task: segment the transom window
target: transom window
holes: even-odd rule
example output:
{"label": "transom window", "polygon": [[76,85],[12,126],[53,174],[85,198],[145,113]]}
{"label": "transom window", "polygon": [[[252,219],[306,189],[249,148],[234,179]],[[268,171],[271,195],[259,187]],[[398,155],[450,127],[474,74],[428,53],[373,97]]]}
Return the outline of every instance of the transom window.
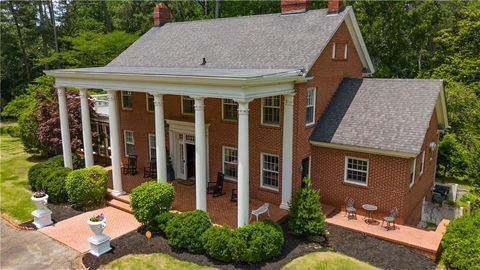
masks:
{"label": "transom window", "polygon": [[149,152],[149,159],[151,160],[155,158],[156,158],[156,139],[155,134],[150,133],[148,134]]}
{"label": "transom window", "polygon": [[350,157],[346,157],[345,162],[345,180],[343,181],[347,182],[366,186],[368,182],[368,162],[370,162],[366,159],[363,159]]}
{"label": "transom window", "polygon": [[273,125],[279,125],[280,123],[280,100],[281,100],[280,96],[275,96],[271,97],[267,97],[262,99],[262,124]]}
{"label": "transom window", "polygon": [[223,119],[226,120],[237,120],[238,118],[238,104],[234,101],[231,99],[224,99],[222,100],[223,106]]}
{"label": "transom window", "polygon": [[122,108],[125,109],[131,109],[133,108],[133,104],[132,93],[131,91],[122,91],[121,94],[122,104]]}
{"label": "transom window", "polygon": [[124,133],[125,154],[126,156],[130,155],[134,155],[135,153],[134,133],[133,131],[125,130]]}
{"label": "transom window", "polygon": [[193,114],[195,113],[194,108],[194,99],[186,96],[182,96],[182,113],[185,114]]}
{"label": "transom window", "polygon": [[238,174],[238,163],[237,165],[238,157],[238,152],[236,148],[226,147],[224,145],[223,150],[223,171],[225,178],[232,180],[237,180]]}
{"label": "transom window", "polygon": [[306,116],[306,125],[309,125],[314,123],[315,121],[315,106],[316,92],[316,88],[309,88],[307,91],[307,97]]}
{"label": "transom window", "polygon": [[147,103],[146,101],[147,111],[152,112],[154,112],[155,109],[154,104],[154,96],[150,94],[147,93],[146,95]]}
{"label": "transom window", "polygon": [[279,157],[275,155],[266,154],[262,153],[261,158],[262,163],[261,170],[262,179],[261,184],[262,187],[278,190],[279,182]]}

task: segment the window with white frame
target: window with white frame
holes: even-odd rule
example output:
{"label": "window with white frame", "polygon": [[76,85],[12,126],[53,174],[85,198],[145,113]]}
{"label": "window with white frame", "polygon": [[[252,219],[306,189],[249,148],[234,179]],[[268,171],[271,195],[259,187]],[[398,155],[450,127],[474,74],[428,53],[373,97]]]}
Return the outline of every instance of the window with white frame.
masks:
{"label": "window with white frame", "polygon": [[335,42],[337,43],[333,43],[332,54],[332,59],[339,60],[343,60],[347,59],[348,50],[348,46],[347,43],[339,43]]}
{"label": "window with white frame", "polygon": [[369,163],[368,159],[364,159],[351,157],[346,157],[345,160],[345,180],[343,181],[347,182],[366,186],[368,183],[368,167]]}
{"label": "window with white frame", "polygon": [[224,145],[223,150],[223,169],[224,177],[227,179],[233,180],[237,180],[238,174],[238,152],[236,148],[226,147]]}
{"label": "window with white frame", "polygon": [[150,94],[146,93],[146,106],[147,111],[152,112],[154,112],[155,108],[154,105],[154,96]]}
{"label": "window with white frame", "polygon": [[133,108],[133,104],[132,93],[131,91],[122,91],[121,94],[122,105],[122,109],[131,109]]}
{"label": "window with white frame", "polygon": [[410,176],[410,188],[415,183],[416,173],[416,158],[412,159],[412,160]]}
{"label": "window with white frame", "polygon": [[194,106],[194,99],[186,96],[182,96],[182,113],[185,114],[193,114],[195,113]]}
{"label": "window with white frame", "polygon": [[231,99],[222,99],[223,106],[223,119],[226,120],[237,120],[238,118],[238,104],[234,101]]}
{"label": "window with white frame", "polygon": [[135,150],[134,135],[133,131],[126,130],[125,129],[124,134],[125,153],[126,156],[135,154]]}
{"label": "window with white frame", "polygon": [[270,97],[262,98],[262,124],[271,125],[279,125],[280,123],[280,103],[281,97],[279,96],[272,96],[274,97]]}
{"label": "window with white frame", "polygon": [[150,133],[148,134],[149,152],[149,159],[151,160],[155,158],[156,158],[156,139],[155,134]]}
{"label": "window with white frame", "polygon": [[306,125],[309,125],[314,123],[315,121],[315,108],[316,92],[316,88],[308,88],[307,92],[307,96],[306,115]]}
{"label": "window with white frame", "polygon": [[424,171],[425,163],[425,150],[422,151],[421,162],[420,175],[423,175]]}
{"label": "window with white frame", "polygon": [[271,189],[278,190],[279,184],[279,158],[277,155],[273,155],[262,153],[261,156],[261,162],[262,160],[261,169],[261,177],[262,181],[261,182],[261,186],[267,188]]}

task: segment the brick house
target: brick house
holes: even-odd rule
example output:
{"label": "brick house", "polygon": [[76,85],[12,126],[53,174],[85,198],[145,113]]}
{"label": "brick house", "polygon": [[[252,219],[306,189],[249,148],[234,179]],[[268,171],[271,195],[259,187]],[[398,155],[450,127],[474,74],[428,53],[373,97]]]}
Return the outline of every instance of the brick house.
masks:
{"label": "brick house", "polygon": [[[374,69],[351,7],[343,7],[340,1],[329,1],[327,10],[308,10],[308,0],[288,1],[282,0],[282,13],[176,23],[170,22],[170,11],[165,4],[158,4],[154,10],[154,27],[105,67],[46,71],[55,78],[59,96],[65,166],[71,167],[68,127],[65,110],[64,87],[78,87],[84,101],[87,87],[107,90],[109,101],[109,118],[113,195],[120,195],[132,188],[121,175],[121,158],[134,153],[141,167],[154,157],[157,161],[158,181],[165,181],[167,157],[171,159],[176,179],[195,179],[197,209],[206,210],[206,183],[222,171],[226,180],[225,189],[238,188],[238,226],[248,223],[250,197],[288,209],[293,191],[299,188],[303,177],[310,176],[314,187],[320,190],[323,202],[340,209],[346,196],[354,198],[357,204],[371,203],[379,207],[378,215],[383,215],[395,206],[399,209],[399,223],[416,224],[420,220],[422,200],[429,196],[434,180],[439,130],[448,126],[442,80],[424,80],[368,79]],[[93,164],[88,106],[82,106],[85,157],[87,167]]]}

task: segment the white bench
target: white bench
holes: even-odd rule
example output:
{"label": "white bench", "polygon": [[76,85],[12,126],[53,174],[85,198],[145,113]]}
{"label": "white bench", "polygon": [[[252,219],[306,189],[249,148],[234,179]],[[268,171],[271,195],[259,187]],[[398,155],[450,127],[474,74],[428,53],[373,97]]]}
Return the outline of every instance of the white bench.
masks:
{"label": "white bench", "polygon": [[253,215],[254,217],[255,215],[257,222],[258,220],[259,215],[266,213],[268,214],[268,217],[270,217],[269,210],[269,203],[265,203],[257,209],[251,211],[250,219],[251,221]]}

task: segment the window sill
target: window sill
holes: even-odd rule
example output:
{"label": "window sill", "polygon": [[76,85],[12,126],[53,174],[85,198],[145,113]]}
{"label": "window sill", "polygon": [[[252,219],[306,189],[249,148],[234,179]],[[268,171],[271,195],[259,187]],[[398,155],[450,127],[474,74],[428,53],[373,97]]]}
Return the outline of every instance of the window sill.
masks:
{"label": "window sill", "polygon": [[259,127],[264,128],[275,129],[279,130],[281,129],[280,125],[266,124],[260,123]]}
{"label": "window sill", "polygon": [[133,108],[126,108],[122,107],[122,110],[127,111],[133,111]]}
{"label": "window sill", "polygon": [[222,123],[229,124],[236,124],[239,122],[236,120],[222,119]]}
{"label": "window sill", "polygon": [[333,58],[330,60],[335,61],[348,61],[348,58]]}
{"label": "window sill", "polygon": [[305,125],[306,128],[310,128],[315,126],[315,122],[311,122],[313,123],[309,123]]}
{"label": "window sill", "polygon": [[357,183],[346,181],[344,180],[342,183],[343,185],[348,186],[360,188],[365,189],[369,189],[368,184],[363,184]]}
{"label": "window sill", "polygon": [[259,190],[272,193],[277,194],[279,193],[279,190],[277,189],[267,187],[261,186],[260,185]]}

